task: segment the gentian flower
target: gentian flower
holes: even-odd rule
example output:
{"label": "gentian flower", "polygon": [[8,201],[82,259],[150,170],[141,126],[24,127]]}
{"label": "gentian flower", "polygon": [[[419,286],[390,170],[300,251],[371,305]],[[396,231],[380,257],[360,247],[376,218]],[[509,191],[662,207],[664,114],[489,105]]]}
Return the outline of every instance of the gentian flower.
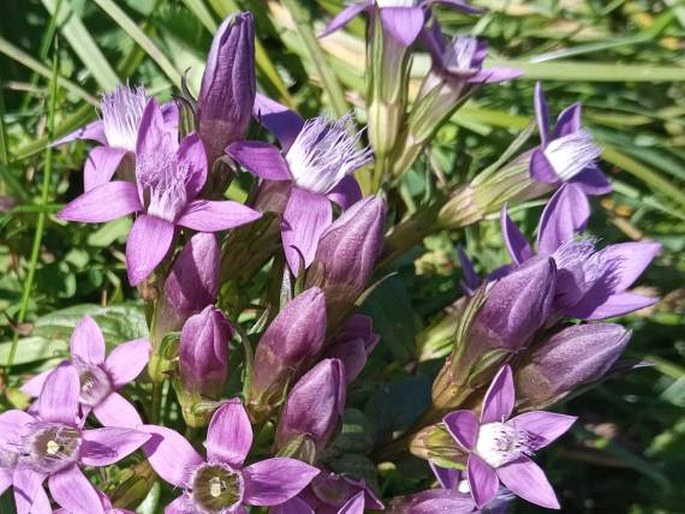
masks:
{"label": "gentian flower", "polygon": [[126,250],[128,277],[133,286],[140,284],[163,259],[171,247],[175,234],[175,227],[180,226],[203,232],[217,232],[245,224],[259,218],[261,214],[239,203],[230,201],[210,201],[196,198],[207,178],[207,159],[203,145],[196,134],[188,135],[179,145],[174,135],[166,129],[161,111],[155,100],[151,99],[148,103],[142,118],[136,149],[136,184],[123,181],[112,181],[88,191],[65,206],[59,215],[62,219],[94,223],[104,222],[133,213],[138,214],[129,234]]}
{"label": "gentian flower", "polygon": [[541,147],[533,151],[530,160],[530,172],[532,177],[539,181],[552,185],[566,183],[587,195],[601,195],[612,191],[611,186],[595,162],[601,154],[601,149],[593,140],[591,134],[581,126],[581,105],[577,102],[561,112],[553,128],[550,124],[549,109],[540,82],[535,86],[535,108],[541,141]]}
{"label": "gentian flower", "polygon": [[72,365],[62,364],[47,377],[37,402],[35,415],[13,409],[0,415],[0,494],[13,484],[15,501],[18,514],[48,514],[52,512],[49,499],[41,484],[47,479],[52,498],[71,514],[105,514],[101,499],[96,490],[79,468],[84,465],[98,467],[111,465],[132,453],[150,438],[149,434],[126,428],[116,428],[110,427],[84,431],[78,413],[80,390],[78,372]]}
{"label": "gentian flower", "polygon": [[252,445],[253,433],[246,411],[240,401],[236,399],[227,402],[215,412],[209,425],[207,436],[207,459],[203,459],[185,438],[169,428],[148,425],[141,427],[153,436],[143,448],[151,465],[160,477],[176,487],[183,489],[183,493],[166,508],[166,514],[200,514],[209,512],[246,514],[247,510],[244,505],[271,506],[281,504],[298,494],[320,472],[317,468],[295,459],[278,457],[260,461],[244,467],[244,461]]}
{"label": "gentian flower", "polygon": [[[133,427],[140,425],[142,421],[135,407],[117,391],[137,377],[148,363],[150,348],[148,339],[139,339],[120,344],[105,358],[106,349],[104,337],[97,323],[89,316],[84,316],[75,327],[70,340],[71,358],[70,362],[78,373],[80,384],[79,402],[85,417],[91,410],[102,426]],[[38,375],[26,383],[20,390],[33,397],[39,396],[52,369]]]}
{"label": "gentian flower", "polygon": [[291,138],[298,115],[288,115],[286,110],[281,116],[288,116],[292,123],[283,126],[274,121],[271,126],[283,129],[281,141],[293,142],[281,152],[271,144],[257,141],[247,141],[232,143],[227,149],[228,155],[252,174],[264,180],[285,181],[291,183],[289,198],[282,217],[281,232],[286,259],[292,272],[297,275],[302,263],[305,268],[312,264],[320,236],[333,221],[331,200],[344,209],[362,197],[360,188],[352,175],[354,171],[371,162],[372,157],[369,149],[357,149],[361,133],[352,136],[347,132],[352,121],[349,114],[334,122],[320,116],[303,123],[296,136]]}
{"label": "gentian flower", "polygon": [[[271,514],[320,514],[315,510],[303,500],[298,497],[296,497],[275,508],[271,509]],[[335,514],[363,514],[365,509],[365,496],[363,491],[358,493],[347,501],[339,510],[327,510],[326,513]]]}
{"label": "gentian flower", "polygon": [[[363,480],[356,480],[348,476],[323,471],[313,479],[309,486],[296,497],[276,509],[282,508],[281,514],[288,514],[295,511],[286,509],[300,507],[304,510],[297,512],[313,512],[317,514],[338,514],[349,505],[359,505],[371,510],[384,510],[384,505]],[[357,498],[361,495],[364,499],[363,503]]]}
{"label": "gentian flower", "polygon": [[549,445],[567,431],[578,418],[571,416],[543,411],[527,412],[511,418],[515,400],[514,385],[511,369],[508,365],[502,367],[491,383],[484,398],[480,418],[471,410],[458,410],[445,416],[443,421],[450,434],[468,455],[466,473],[471,495],[477,508],[482,508],[497,496],[500,481],[513,493],[530,502],[544,507],[556,509],[560,508],[557,498],[542,469],[529,458],[537,451]]}
{"label": "gentian flower", "polygon": [[[653,242],[611,244],[601,250],[596,250],[593,239],[575,239],[577,227],[585,227],[590,212],[578,207],[584,205],[576,200],[583,198],[583,192],[564,184],[555,194],[545,207],[538,226],[537,253],[541,256],[549,256],[556,262],[558,274],[553,308],[563,315],[586,320],[597,320],[625,314],[653,305],[658,299],[626,292],[661,249],[661,244]],[[505,206],[501,213],[502,228],[507,248],[515,263],[521,264],[533,258],[535,253],[522,234],[507,214]]]}

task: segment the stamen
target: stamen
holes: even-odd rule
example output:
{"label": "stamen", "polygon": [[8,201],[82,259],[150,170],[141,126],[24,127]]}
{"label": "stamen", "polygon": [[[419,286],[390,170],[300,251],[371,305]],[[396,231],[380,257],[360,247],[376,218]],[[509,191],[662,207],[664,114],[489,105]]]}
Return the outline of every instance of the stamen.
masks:
{"label": "stamen", "polygon": [[235,470],[224,464],[216,463],[209,463],[196,468],[190,480],[191,486],[190,493],[195,504],[200,512],[214,514],[222,514],[231,512],[242,502],[243,490],[243,479],[239,471]]}
{"label": "stamen", "polygon": [[147,204],[147,213],[173,223],[187,202],[186,180],[190,171],[179,165],[176,153],[176,146],[173,141],[171,133],[165,133],[161,139],[160,150],[154,156],[138,155],[136,164],[137,170],[137,177],[143,202]]}
{"label": "stamen", "polygon": [[544,154],[547,158],[559,178],[563,181],[568,181],[582,171],[596,160],[601,155],[601,148],[595,144],[590,134],[586,130],[582,129],[572,133],[550,141],[544,150]]}
{"label": "stamen", "polygon": [[495,468],[499,467],[510,462],[523,455],[531,455],[533,450],[530,436],[526,431],[517,429],[516,427],[510,424],[498,422],[481,425],[479,432],[476,447],[476,452],[486,463]]}
{"label": "stamen", "polygon": [[34,431],[23,439],[18,460],[36,471],[44,473],[52,473],[60,470],[75,462],[78,458],[81,442],[80,430],[66,425],[39,423]]}
{"label": "stamen", "polygon": [[140,87],[134,89],[120,84],[111,92],[103,95],[101,101],[101,109],[104,132],[109,146],[121,148],[135,153],[138,131],[145,107],[147,98],[144,88]]}
{"label": "stamen", "polygon": [[110,379],[106,372],[99,366],[95,366],[85,362],[77,357],[71,360],[79,373],[80,387],[81,385],[79,401],[85,405],[94,406],[101,402],[113,389]]}

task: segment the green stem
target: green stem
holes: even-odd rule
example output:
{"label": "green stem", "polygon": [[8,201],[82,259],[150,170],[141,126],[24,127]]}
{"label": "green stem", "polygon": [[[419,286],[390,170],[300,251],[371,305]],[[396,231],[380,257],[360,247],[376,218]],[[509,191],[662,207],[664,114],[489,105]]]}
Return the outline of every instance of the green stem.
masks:
{"label": "green stem", "polygon": [[151,424],[158,424],[160,420],[161,405],[162,399],[163,386],[164,382],[153,381],[152,385],[152,389],[150,405],[150,410],[149,415]]}

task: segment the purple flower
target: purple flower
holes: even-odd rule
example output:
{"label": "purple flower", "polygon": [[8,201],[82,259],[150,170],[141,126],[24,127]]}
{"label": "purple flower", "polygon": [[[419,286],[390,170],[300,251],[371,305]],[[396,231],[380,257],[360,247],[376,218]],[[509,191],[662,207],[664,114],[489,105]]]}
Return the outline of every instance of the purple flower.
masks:
{"label": "purple flower", "polygon": [[273,145],[257,141],[247,141],[232,143],[227,149],[227,154],[252,174],[264,180],[289,181],[292,185],[281,223],[281,233],[286,258],[291,271],[297,275],[301,265],[308,267],[314,259],[319,238],[332,221],[331,200],[344,209],[361,198],[361,191],[352,173],[373,160],[369,148],[358,150],[361,132],[350,135],[351,116],[347,115],[334,122],[321,116],[302,123],[296,137],[292,138],[293,124],[283,126],[274,121],[270,126],[283,130],[282,139],[292,143],[281,152]]}
{"label": "purple flower", "polygon": [[[97,493],[100,499],[104,514],[136,514],[132,511],[113,507],[113,506],[110,500],[102,491],[96,490]],[[55,510],[52,514],[74,514],[63,507],[59,509]]]}
{"label": "purple flower", "polygon": [[213,512],[246,514],[247,510],[243,505],[270,506],[281,504],[298,494],[320,471],[304,462],[289,458],[270,458],[244,467],[244,461],[252,445],[253,433],[246,411],[239,400],[235,399],[224,404],[214,413],[207,432],[207,458],[203,459],[184,437],[172,430],[164,427],[149,425],[140,428],[152,434],[152,438],[143,447],[151,465],[160,477],[174,486],[183,489],[183,493],[166,508],[166,514],[184,514]]}
{"label": "purple flower", "polygon": [[[97,323],[89,316],[84,316],[75,327],[70,340],[71,352],[71,364],[78,373],[80,384],[79,401],[85,417],[91,410],[103,426],[134,427],[140,425],[142,421],[135,407],[116,391],[136,378],[148,363],[150,348],[148,339],[139,339],[120,344],[105,358],[106,349],[104,337]],[[33,397],[39,396],[52,370],[49,370],[38,375],[25,384],[20,390]]]}
{"label": "purple flower", "polygon": [[326,353],[326,357],[340,359],[344,365],[346,380],[348,384],[355,380],[361,372],[365,365],[368,357],[380,340],[380,336],[373,332],[372,321],[370,317],[360,314],[355,314],[350,317],[341,331],[332,340]]}
{"label": "purple flower", "polygon": [[601,148],[595,144],[590,133],[581,126],[581,105],[577,103],[570,106],[559,115],[555,126],[550,126],[549,109],[540,82],[535,86],[535,108],[542,146],[532,152],[530,163],[530,172],[532,177],[539,181],[554,185],[566,183],[588,195],[601,195],[612,191],[611,186],[595,162],[601,154]]}
{"label": "purple flower", "polygon": [[126,250],[128,276],[132,285],[137,285],[145,279],[163,259],[171,248],[177,225],[203,232],[215,232],[239,226],[259,218],[261,214],[239,203],[228,201],[212,201],[196,199],[207,178],[207,157],[202,143],[195,133],[187,137],[178,145],[174,135],[166,129],[161,111],[155,100],[151,99],[147,105],[141,122],[136,149],[136,184],[123,181],[114,181],[103,184],[87,192],[71,202],[58,215],[65,220],[97,223],[111,220],[133,213],[138,214],[129,234]]}
{"label": "purple flower", "polygon": [[17,410],[10,410],[0,415],[0,495],[12,484],[18,514],[48,514],[52,512],[50,502],[42,484],[47,478],[52,498],[70,513],[79,514],[104,514],[101,498],[96,490],[79,468],[84,465],[98,467],[111,465],[132,453],[149,439],[149,435],[132,429],[110,427],[84,431],[78,421],[78,408],[80,393],[79,374],[72,365],[62,364],[49,374],[37,402],[36,413],[32,414]]}
{"label": "purple flower", "polygon": [[[271,514],[319,514],[303,500],[298,497],[296,497],[281,505],[271,510]],[[363,514],[365,509],[365,497],[364,492],[360,492],[351,498],[338,510],[330,511],[333,514]]]}
{"label": "purple flower", "polygon": [[[589,215],[580,199],[585,196],[577,189],[564,185],[555,194],[545,207],[538,226],[537,247],[538,255],[552,257],[558,268],[554,305],[554,309],[563,315],[589,320],[597,320],[625,314],[655,304],[658,299],[627,292],[627,288],[632,285],[661,249],[661,244],[652,242],[636,243],[623,243],[610,245],[601,250],[596,250],[594,241],[590,239],[575,239],[576,233],[586,225]],[[504,206],[501,215],[502,228],[507,248],[515,263],[521,264],[533,258],[535,253],[517,227],[509,217]]]}
{"label": "purple flower", "polygon": [[340,29],[361,13],[366,12],[373,16],[380,15],[381,23],[384,31],[405,47],[411,46],[417,38],[426,21],[426,10],[434,4],[441,4],[468,13],[478,13],[482,11],[461,0],[365,0],[349,5],[342,11],[329,23],[321,37],[326,36]]}
{"label": "purple flower", "polygon": [[468,453],[466,472],[471,495],[478,508],[483,508],[496,496],[500,481],[513,493],[530,502],[544,507],[556,509],[560,508],[557,498],[542,469],[529,458],[537,451],[549,445],[568,430],[577,418],[572,416],[543,411],[528,412],[511,418],[515,400],[511,368],[507,365],[498,372],[485,395],[480,417],[468,410],[461,410],[450,413],[443,420],[447,429],[456,442]]}

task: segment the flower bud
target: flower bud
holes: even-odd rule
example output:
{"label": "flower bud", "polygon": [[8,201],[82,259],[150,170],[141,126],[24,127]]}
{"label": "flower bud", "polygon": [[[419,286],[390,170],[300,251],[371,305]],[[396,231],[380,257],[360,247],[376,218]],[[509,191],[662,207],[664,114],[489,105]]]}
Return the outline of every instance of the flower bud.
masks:
{"label": "flower bud", "polygon": [[347,384],[355,380],[361,372],[367,360],[368,356],[378,343],[381,336],[373,333],[372,322],[370,317],[360,314],[356,314],[351,316],[344,327],[335,337],[326,353],[326,357],[339,359],[343,362],[344,366]]}
{"label": "flower bud", "polygon": [[276,434],[276,446],[280,448],[299,436],[304,436],[308,438],[314,443],[317,453],[323,450],[340,424],[345,405],[346,393],[346,385],[344,373],[344,366],[339,359],[325,359],[315,366],[301,378],[293,388],[282,411]]}
{"label": "flower bud", "polygon": [[250,121],[256,93],[255,62],[255,44],[254,23],[252,15],[246,12],[240,12],[226,19],[219,28],[214,38],[208,57],[207,65],[202,80],[200,93],[197,104],[199,127],[199,133],[207,151],[210,168],[215,159],[221,155],[228,144],[244,137]]}
{"label": "flower bud", "polygon": [[630,338],[630,332],[620,325],[611,323],[592,323],[568,327],[554,335],[534,350],[524,361],[516,372],[516,389],[520,400],[526,408],[537,409],[542,408],[557,401],[579,386],[599,380],[610,370],[625,348]]}

